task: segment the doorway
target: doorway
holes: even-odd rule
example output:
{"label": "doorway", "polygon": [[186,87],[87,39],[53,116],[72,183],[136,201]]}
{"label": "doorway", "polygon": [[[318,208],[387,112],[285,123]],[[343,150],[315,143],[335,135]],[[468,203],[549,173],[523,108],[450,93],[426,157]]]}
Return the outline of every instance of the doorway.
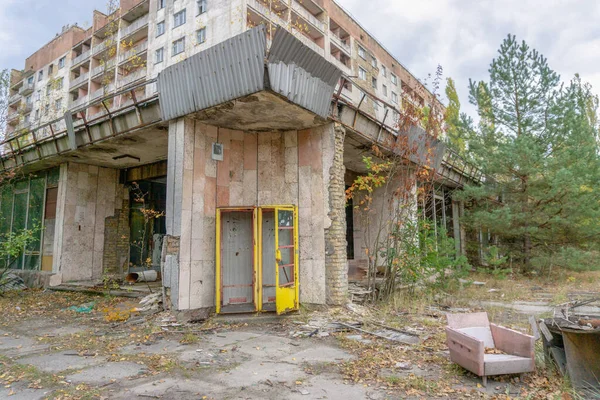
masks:
{"label": "doorway", "polygon": [[293,206],[270,206],[258,208],[221,208],[217,210],[217,256],[216,260],[217,268],[217,313],[230,313],[272,311],[281,314],[298,309],[299,305],[297,208]]}

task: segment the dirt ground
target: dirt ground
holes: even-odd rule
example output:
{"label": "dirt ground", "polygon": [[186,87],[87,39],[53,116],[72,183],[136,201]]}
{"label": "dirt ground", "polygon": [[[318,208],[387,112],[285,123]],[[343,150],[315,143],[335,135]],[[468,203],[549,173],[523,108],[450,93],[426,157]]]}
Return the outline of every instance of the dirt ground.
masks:
{"label": "dirt ground", "polygon": [[[385,399],[491,398],[572,399],[568,385],[551,369],[546,369],[538,351],[538,372],[521,376],[495,377],[484,389],[479,378],[450,363],[445,342],[445,313],[487,308],[477,296],[470,307],[441,304],[447,301],[435,297],[420,299],[416,308],[402,303],[377,309],[356,305],[347,308],[308,310],[284,317],[270,315],[227,318],[217,317],[203,323],[180,325],[166,312],[146,316],[131,310],[138,306],[135,300],[70,293],[27,290],[5,294],[0,301],[0,398],[23,399]],[[343,330],[335,322],[350,324],[362,323],[361,328],[374,333],[384,325],[405,331],[418,339],[418,343],[408,344],[384,339],[351,329]],[[505,324],[526,331],[525,318],[514,318],[527,314],[513,308],[514,300],[504,302],[500,296],[488,309]],[[479,291],[490,290],[489,283]],[[68,307],[82,307],[77,311]]]}

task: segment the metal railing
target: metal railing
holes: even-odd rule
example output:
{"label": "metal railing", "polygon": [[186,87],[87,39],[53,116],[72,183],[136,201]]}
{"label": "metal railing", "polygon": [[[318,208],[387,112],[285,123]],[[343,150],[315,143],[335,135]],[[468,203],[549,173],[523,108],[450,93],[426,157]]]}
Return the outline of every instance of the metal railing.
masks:
{"label": "metal railing", "polygon": [[148,25],[148,15],[145,15],[145,16],[136,20],[128,26],[122,30],[121,34],[121,38],[124,38],[145,26]]}
{"label": "metal railing", "polygon": [[71,89],[79,85],[88,80],[89,76],[89,73],[86,73],[82,74],[78,77],[70,82],[70,89]]}
{"label": "metal railing", "polygon": [[[16,130],[0,143],[0,170],[10,169],[51,157],[57,156],[72,150],[69,146],[63,147],[58,144],[58,140],[64,140],[67,136],[67,126],[65,116],[32,128],[28,122],[18,125]],[[111,120],[116,116],[135,110],[138,117],[138,124],[119,127],[111,124],[110,137],[126,134],[131,131],[153,125],[161,121],[160,117],[150,121],[141,119],[141,105],[156,102],[158,98],[157,94],[147,95],[135,92],[139,89],[156,82],[156,78],[100,98],[98,98],[82,107],[76,109],[76,104],[86,103],[87,96],[72,102],[70,110],[72,116],[79,115],[84,115],[88,108],[94,106],[101,106],[104,110],[88,118],[77,119],[73,126],[76,132],[88,132],[87,138],[84,137],[84,144],[77,147],[94,144],[98,141],[107,139],[105,137],[93,139],[90,135],[90,126],[102,123],[107,120]],[[130,94],[133,100],[132,104],[124,106],[106,107],[107,101],[126,93]],[[46,146],[44,151],[40,150]]]}
{"label": "metal railing", "polygon": [[142,53],[147,50],[148,46],[148,42],[146,41],[132,48],[124,53],[119,55],[119,63],[122,63],[139,54]]}
{"label": "metal railing", "polygon": [[293,10],[301,17],[307,21],[312,25],[322,32],[326,31],[325,30],[325,24],[319,20],[313,15],[296,0],[292,0],[291,5]]}
{"label": "metal railing", "polygon": [[344,41],[336,35],[334,33],[330,32],[330,40],[339,48],[343,50],[350,56],[352,55],[351,47],[350,44],[344,43]]}
{"label": "metal railing", "polygon": [[146,77],[147,72],[146,68],[142,68],[140,69],[135,71],[119,79],[118,84],[119,88],[127,85],[138,80]]}
{"label": "metal railing", "polygon": [[82,53],[73,60],[72,65],[74,66],[84,61],[89,58],[91,54],[91,50],[88,50]]}
{"label": "metal railing", "polygon": [[276,10],[271,10],[264,4],[257,0],[248,0],[248,5],[265,18],[274,22],[281,26],[287,26],[287,22],[282,18],[278,15]]}

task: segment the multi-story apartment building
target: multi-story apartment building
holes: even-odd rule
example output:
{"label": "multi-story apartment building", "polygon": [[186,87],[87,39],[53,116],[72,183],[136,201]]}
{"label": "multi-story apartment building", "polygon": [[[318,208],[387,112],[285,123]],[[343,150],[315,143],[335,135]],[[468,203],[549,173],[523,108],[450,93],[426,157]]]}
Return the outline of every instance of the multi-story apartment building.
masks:
{"label": "multi-story apartment building", "polygon": [[[0,260],[16,269],[32,270],[58,283],[116,277],[145,268],[156,268],[163,272],[163,283],[175,309],[231,312],[297,309],[299,302],[339,304],[345,300],[349,269],[368,264],[366,243],[369,229],[379,224],[365,224],[360,211],[346,205],[345,187],[366,171],[363,155],[378,157],[372,146],[376,143],[391,155],[403,142],[413,153],[402,157],[417,166],[425,163],[413,154],[419,151],[439,185],[457,187],[468,178],[464,162],[456,168],[447,159],[444,145],[414,125],[400,132],[391,119],[408,103],[427,106],[437,99],[333,0],[121,0],[118,9],[106,14],[96,11],[90,28],[71,26],[26,60],[24,71],[13,71],[11,78],[9,136],[0,149],[0,171],[17,167],[31,173],[16,183],[0,186],[0,234],[43,223],[41,235],[18,259]],[[460,238],[460,206],[444,188],[434,198],[432,215]],[[394,196],[379,187],[372,196],[381,207],[397,204]],[[401,182],[409,187],[410,210],[416,209],[416,182]],[[148,206],[158,213],[149,228],[143,210]],[[411,166],[405,173],[417,175]]]}
{"label": "multi-story apartment building", "polygon": [[[267,24],[269,38],[277,25],[286,28],[310,48],[341,69],[346,76],[351,77],[361,89],[346,84],[342,94],[358,104],[366,91],[374,95],[360,105],[379,119],[383,118],[389,105],[400,110],[403,91],[421,88],[416,98],[422,105],[435,100],[411,73],[336,2],[330,0],[121,0],[120,7],[108,15],[95,10],[91,28],[83,29],[76,25],[66,26],[59,35],[27,59],[23,71],[12,71],[7,133],[36,124],[44,123],[62,115],[68,109],[76,109],[123,88],[154,78],[165,68],[259,24]],[[107,107],[118,107],[132,100],[129,95],[109,100]],[[146,88],[140,88],[137,97],[141,99],[155,93],[156,85],[150,85]],[[88,119],[106,112],[102,105],[86,110]]]}

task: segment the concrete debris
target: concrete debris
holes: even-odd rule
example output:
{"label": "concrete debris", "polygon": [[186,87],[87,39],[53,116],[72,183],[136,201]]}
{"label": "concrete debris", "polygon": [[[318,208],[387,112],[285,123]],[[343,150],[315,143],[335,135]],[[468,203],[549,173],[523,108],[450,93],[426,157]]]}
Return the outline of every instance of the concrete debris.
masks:
{"label": "concrete debris", "polygon": [[345,337],[347,338],[346,339],[357,341],[364,344],[369,344],[373,342],[369,339],[364,339],[362,335],[349,335]]}
{"label": "concrete debris", "polygon": [[356,283],[350,283],[348,287],[349,298],[352,303],[364,303],[368,298],[372,291],[367,288]]}
{"label": "concrete debris", "polygon": [[[304,324],[298,327],[298,330],[293,330],[288,333],[292,338],[307,337],[317,337],[321,338],[328,337],[331,333],[351,330],[347,326],[354,326],[359,327],[363,324],[359,322],[349,323],[350,325],[335,322],[331,322],[325,319],[317,319],[308,321],[308,324]],[[298,324],[298,321],[294,321],[295,324]]]}
{"label": "concrete debris", "polygon": [[144,297],[139,303],[141,307],[136,308],[136,311],[143,312],[148,312],[153,313],[158,312],[162,310],[162,293],[158,292],[159,293],[153,293]]}
{"label": "concrete debris", "polygon": [[401,369],[404,370],[411,370],[412,368],[412,364],[408,362],[398,362],[395,364],[395,368]]}
{"label": "concrete debris", "polygon": [[460,278],[459,281],[461,284],[465,284],[479,286],[485,286],[486,284],[486,282],[474,281],[472,281]]}
{"label": "concrete debris", "polygon": [[12,273],[4,273],[0,278],[0,293],[7,291],[22,290],[27,289],[25,283],[22,278]]}

